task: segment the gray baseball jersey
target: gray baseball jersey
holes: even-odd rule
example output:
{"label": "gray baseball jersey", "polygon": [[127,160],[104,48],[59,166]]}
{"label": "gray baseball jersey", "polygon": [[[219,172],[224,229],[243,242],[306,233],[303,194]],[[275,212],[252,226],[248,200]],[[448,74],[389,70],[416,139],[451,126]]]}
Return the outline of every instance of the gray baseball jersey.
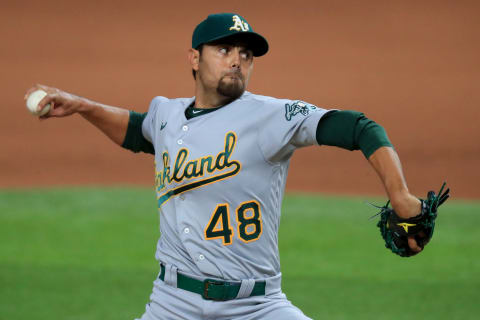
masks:
{"label": "gray baseball jersey", "polygon": [[194,275],[236,280],[272,277],[280,273],[278,245],[278,233],[282,201],[290,158],[296,148],[316,144],[316,128],[321,117],[328,111],[301,101],[276,99],[245,92],[240,98],[213,112],[186,120],[185,111],[195,98],[170,99],[163,97],[154,98],[142,126],[143,134],[155,147],[155,184],[161,223],[160,227],[161,235],[157,246],[156,259],[165,264],[174,265],[180,270]]}

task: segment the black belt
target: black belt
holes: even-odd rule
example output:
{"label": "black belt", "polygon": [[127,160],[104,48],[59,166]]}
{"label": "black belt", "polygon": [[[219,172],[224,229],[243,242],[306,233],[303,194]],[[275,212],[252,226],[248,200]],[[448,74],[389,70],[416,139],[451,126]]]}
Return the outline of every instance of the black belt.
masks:
{"label": "black belt", "polygon": [[[206,300],[224,301],[231,300],[236,298],[241,287],[241,283],[215,280],[212,279],[198,280],[179,273],[177,273],[177,287],[184,290],[199,294]],[[252,291],[249,296],[258,296],[265,295],[265,291],[266,281],[256,281]],[[164,282],[165,272],[165,267],[161,264],[161,272],[159,278]]]}

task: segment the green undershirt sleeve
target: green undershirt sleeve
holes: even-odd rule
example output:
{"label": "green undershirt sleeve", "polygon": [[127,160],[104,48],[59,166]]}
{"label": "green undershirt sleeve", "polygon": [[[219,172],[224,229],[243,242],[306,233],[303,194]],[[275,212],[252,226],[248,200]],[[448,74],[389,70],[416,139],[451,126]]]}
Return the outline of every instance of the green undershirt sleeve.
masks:
{"label": "green undershirt sleeve", "polygon": [[155,153],[153,145],[149,141],[144,138],[142,131],[142,123],[148,113],[143,113],[143,114],[132,111],[130,111],[129,116],[129,121],[125,138],[122,147],[126,149],[130,150],[136,153],[141,152],[153,154]]}
{"label": "green undershirt sleeve", "polygon": [[361,150],[367,159],[379,148],[384,146],[393,147],[383,127],[368,118],[362,113],[354,111],[331,111],[322,117],[317,127],[316,138],[319,145],[324,145],[335,146],[349,150]]}

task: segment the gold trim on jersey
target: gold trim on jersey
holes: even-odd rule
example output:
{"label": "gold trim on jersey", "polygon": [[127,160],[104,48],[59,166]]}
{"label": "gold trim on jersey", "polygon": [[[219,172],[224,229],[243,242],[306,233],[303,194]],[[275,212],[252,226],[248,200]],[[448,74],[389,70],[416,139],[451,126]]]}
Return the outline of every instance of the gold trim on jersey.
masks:
{"label": "gold trim on jersey", "polygon": [[[259,239],[263,232],[261,206],[259,202],[255,200],[251,200],[240,203],[236,211],[236,215],[237,229],[239,239],[245,243],[253,242]],[[249,232],[248,229],[248,225],[253,225],[253,230]],[[251,210],[251,216],[246,214]],[[250,206],[250,204],[254,204],[257,206]],[[255,216],[257,212],[258,216],[256,218]],[[243,215],[241,220],[240,215]],[[258,221],[258,227],[256,222]]]}
{"label": "gold trim on jersey", "polygon": [[[233,242],[234,235],[234,230],[230,224],[230,209],[228,203],[222,203],[217,205],[211,216],[209,221],[204,229],[204,236],[206,240],[210,240],[222,238],[222,245],[231,245]],[[207,235],[208,230],[211,225],[212,221],[216,216],[216,223],[213,227],[211,231],[218,233],[222,233],[222,235],[215,236]],[[226,241],[225,229],[231,233],[227,236],[230,238],[230,241]],[[223,213],[222,211],[217,214],[217,211],[222,208],[226,209]],[[224,225],[223,220],[225,214],[226,216],[226,225]]]}
{"label": "gold trim on jersey", "polygon": [[[215,158],[211,155],[187,161],[189,152],[187,148],[180,149],[177,154],[172,172],[170,166],[170,158],[167,151],[162,154],[163,165],[164,169],[156,172],[155,177],[155,181],[157,192],[158,208],[172,197],[189,190],[197,188],[235,176],[241,170],[241,163],[236,160],[231,160],[230,158],[236,146],[237,136],[235,132],[229,131],[225,136],[224,150],[218,153]],[[185,180],[202,177],[208,174],[214,173],[220,171],[218,174],[186,184],[181,185],[161,194],[161,191],[173,182],[179,183]]]}

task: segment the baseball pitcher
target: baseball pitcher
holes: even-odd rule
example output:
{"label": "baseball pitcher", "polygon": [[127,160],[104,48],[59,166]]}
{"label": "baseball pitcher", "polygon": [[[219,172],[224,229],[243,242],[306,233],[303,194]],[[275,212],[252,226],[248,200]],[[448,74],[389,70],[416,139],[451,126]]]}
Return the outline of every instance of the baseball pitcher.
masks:
{"label": "baseball pitcher", "polygon": [[[444,196],[432,194],[425,200],[418,199],[408,191],[399,160],[383,128],[362,113],[351,111],[327,110],[301,100],[281,99],[259,95],[246,91],[253,69],[253,59],[265,55],[269,48],[267,41],[240,15],[231,13],[211,14],[194,29],[189,57],[195,83],[195,96],[175,99],[159,96],[152,99],[148,112],[143,114],[94,102],[51,87],[37,85],[28,92],[43,88],[48,94],[40,103],[40,109],[50,103],[52,107],[43,118],[63,117],[77,113],[96,126],[118,145],[135,152],[152,153],[155,158],[155,184],[161,235],[157,245],[156,258],[161,266],[142,320],[173,319],[310,319],[288,301],[281,288],[281,272],[278,245],[278,234],[282,200],[291,156],[297,148],[313,145],[335,146],[351,150],[361,150],[378,174],[389,197],[392,208],[382,206],[380,229],[388,247],[398,255],[409,256],[420,252],[430,237],[437,208],[448,196],[448,190]],[[431,225],[422,227],[425,220]]]}

